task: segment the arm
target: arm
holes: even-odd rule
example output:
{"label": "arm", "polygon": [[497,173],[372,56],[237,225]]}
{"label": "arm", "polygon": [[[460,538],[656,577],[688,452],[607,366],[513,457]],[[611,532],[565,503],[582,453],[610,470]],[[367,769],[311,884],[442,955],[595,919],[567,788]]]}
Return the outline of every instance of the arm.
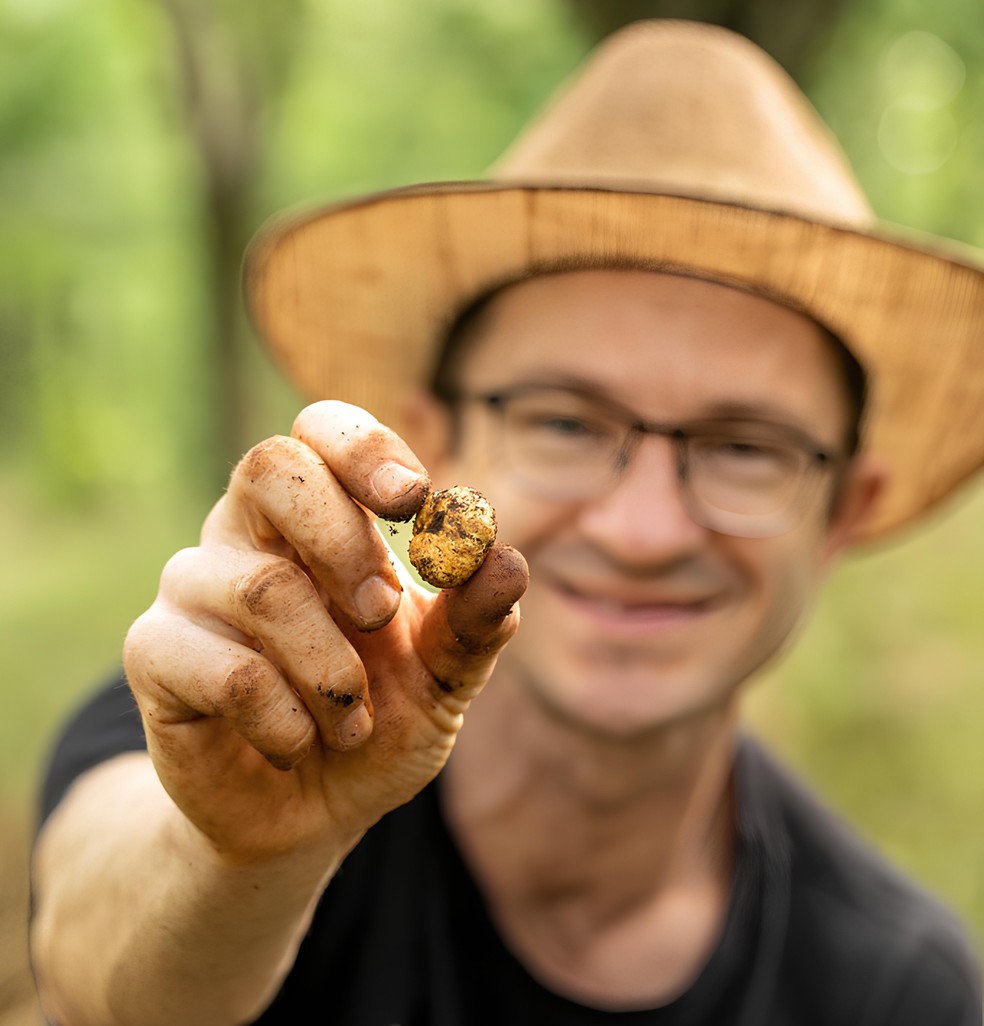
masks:
{"label": "arm", "polygon": [[[324,402],[301,413],[291,439],[272,439],[250,451],[233,473],[228,492],[206,520],[200,547],[180,553],[165,567],[158,598],[129,632],[123,658],[146,729],[149,755],[123,755],[83,775],[45,826],[37,849],[34,961],[45,1006],[60,1026],[154,1026],[158,1023],[218,1026],[249,1022],[271,1001],[294,959],[315,903],[347,852],[376,820],[420,790],[442,767],[468,704],[489,676],[497,652],[515,629],[527,572],[520,556],[506,547],[494,547],[482,569],[463,587],[434,596],[401,579],[363,506],[383,515],[410,515],[428,487],[423,469],[403,443],[360,410]],[[410,471],[409,477],[384,468],[394,462]]]}
{"label": "arm", "polygon": [[314,899],[338,864],[290,857],[239,867],[224,865],[193,830],[163,790],[148,756],[131,752],[86,773],[46,826],[35,872],[44,896],[45,913],[36,918],[33,936],[43,1003],[51,1022],[66,1026],[78,1023],[249,1022],[271,1001],[302,937]]}

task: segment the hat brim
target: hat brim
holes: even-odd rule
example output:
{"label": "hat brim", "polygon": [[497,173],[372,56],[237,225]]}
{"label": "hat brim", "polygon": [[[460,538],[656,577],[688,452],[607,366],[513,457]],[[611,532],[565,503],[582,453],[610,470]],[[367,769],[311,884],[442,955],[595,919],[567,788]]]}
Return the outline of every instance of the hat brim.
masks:
{"label": "hat brim", "polygon": [[877,228],[869,232],[709,199],[626,189],[478,182],[417,186],[279,219],[263,228],[247,250],[244,274],[246,308],[259,334],[290,381],[309,399],[338,398],[365,407],[384,422],[397,423],[405,397],[428,380],[443,332],[466,303],[493,287],[556,266],[635,266],[698,276],[748,289],[810,314],[844,341],[868,372],[871,391],[862,444],[889,468],[890,483],[879,510],[865,531],[866,540],[885,536],[932,509],[984,464],[984,270],[973,262]]}

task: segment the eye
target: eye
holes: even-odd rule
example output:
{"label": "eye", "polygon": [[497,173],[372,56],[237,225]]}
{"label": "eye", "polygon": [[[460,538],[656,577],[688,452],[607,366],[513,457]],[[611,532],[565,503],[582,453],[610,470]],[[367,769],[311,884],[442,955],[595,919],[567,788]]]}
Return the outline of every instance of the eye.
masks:
{"label": "eye", "polygon": [[532,427],[562,436],[575,437],[596,433],[591,425],[584,420],[569,415],[557,414],[544,414],[531,423]]}
{"label": "eye", "polygon": [[619,430],[608,418],[588,408],[587,404],[567,397],[536,396],[524,397],[510,408],[511,417],[507,424],[514,441],[530,457],[535,456],[545,461],[578,461],[608,453],[612,446],[618,444]]}
{"label": "eye", "polygon": [[722,439],[713,443],[720,456],[725,458],[744,459],[773,459],[777,457],[776,449],[753,441],[734,439]]}
{"label": "eye", "polygon": [[570,401],[560,401],[538,397],[515,403],[512,409],[515,424],[524,433],[536,438],[570,442],[587,441],[607,437],[612,434],[612,426],[605,418],[594,413],[580,404]]}
{"label": "eye", "polygon": [[777,441],[755,436],[728,433],[709,435],[692,439],[693,453],[694,458],[704,470],[719,479],[758,485],[779,481],[796,472],[798,464],[798,453]]}
{"label": "eye", "polygon": [[604,423],[581,416],[544,410],[540,411],[528,411],[518,424],[519,430],[526,444],[540,448],[549,447],[559,450],[580,452],[609,444],[610,431]]}

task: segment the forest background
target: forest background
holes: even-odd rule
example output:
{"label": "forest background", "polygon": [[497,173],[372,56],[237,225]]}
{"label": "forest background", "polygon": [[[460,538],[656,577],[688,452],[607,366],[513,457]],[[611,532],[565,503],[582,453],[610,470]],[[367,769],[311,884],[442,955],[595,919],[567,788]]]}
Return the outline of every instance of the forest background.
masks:
{"label": "forest background", "polygon": [[[758,40],[789,69],[842,140],[880,217],[984,248],[984,4],[979,0],[487,0],[99,0],[0,0],[0,531],[6,540],[0,595],[0,1026],[35,1026],[39,1022],[26,961],[27,856],[39,770],[56,729],[75,702],[116,665],[127,624],[152,600],[160,567],[173,551],[190,543],[237,457],[256,440],[287,429],[300,403],[256,346],[241,312],[237,278],[243,245],[265,219],[285,206],[419,181],[477,177],[598,37],[636,16],[684,16],[727,24]],[[754,690],[751,719],[804,777],[894,860],[955,907],[984,943],[984,563],[983,496],[978,485],[900,545],[860,555],[838,571],[797,649]]]}

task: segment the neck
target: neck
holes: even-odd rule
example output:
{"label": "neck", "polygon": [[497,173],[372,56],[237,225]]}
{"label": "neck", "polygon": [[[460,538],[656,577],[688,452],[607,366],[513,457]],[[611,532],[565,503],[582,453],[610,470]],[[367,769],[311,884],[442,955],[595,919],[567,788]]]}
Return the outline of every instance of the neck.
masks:
{"label": "neck", "polygon": [[[672,871],[674,853],[714,840],[728,795],[736,717],[732,708],[637,735],[621,736],[587,730],[558,718],[497,678],[475,704],[459,737],[443,781],[445,806],[453,831],[465,836],[481,832],[488,844],[501,831],[515,857],[533,858],[540,851],[555,870],[559,862],[583,863],[603,876],[602,858],[627,858],[626,836],[638,838],[645,878],[652,883],[654,866]],[[516,826],[525,820],[525,830],[516,833]]]}
{"label": "neck", "polygon": [[[605,936],[631,938],[653,947],[686,907],[688,919],[705,924],[693,945],[701,958],[716,935],[726,907],[731,877],[733,826],[730,780],[736,716],[732,708],[632,737],[613,737],[566,722],[531,701],[523,690],[497,675],[468,717],[441,783],[448,823],[484,893],[499,927],[528,963],[542,961],[545,973],[565,983],[563,966],[578,967],[581,955]],[[607,978],[603,970],[592,996],[606,994]]]}

